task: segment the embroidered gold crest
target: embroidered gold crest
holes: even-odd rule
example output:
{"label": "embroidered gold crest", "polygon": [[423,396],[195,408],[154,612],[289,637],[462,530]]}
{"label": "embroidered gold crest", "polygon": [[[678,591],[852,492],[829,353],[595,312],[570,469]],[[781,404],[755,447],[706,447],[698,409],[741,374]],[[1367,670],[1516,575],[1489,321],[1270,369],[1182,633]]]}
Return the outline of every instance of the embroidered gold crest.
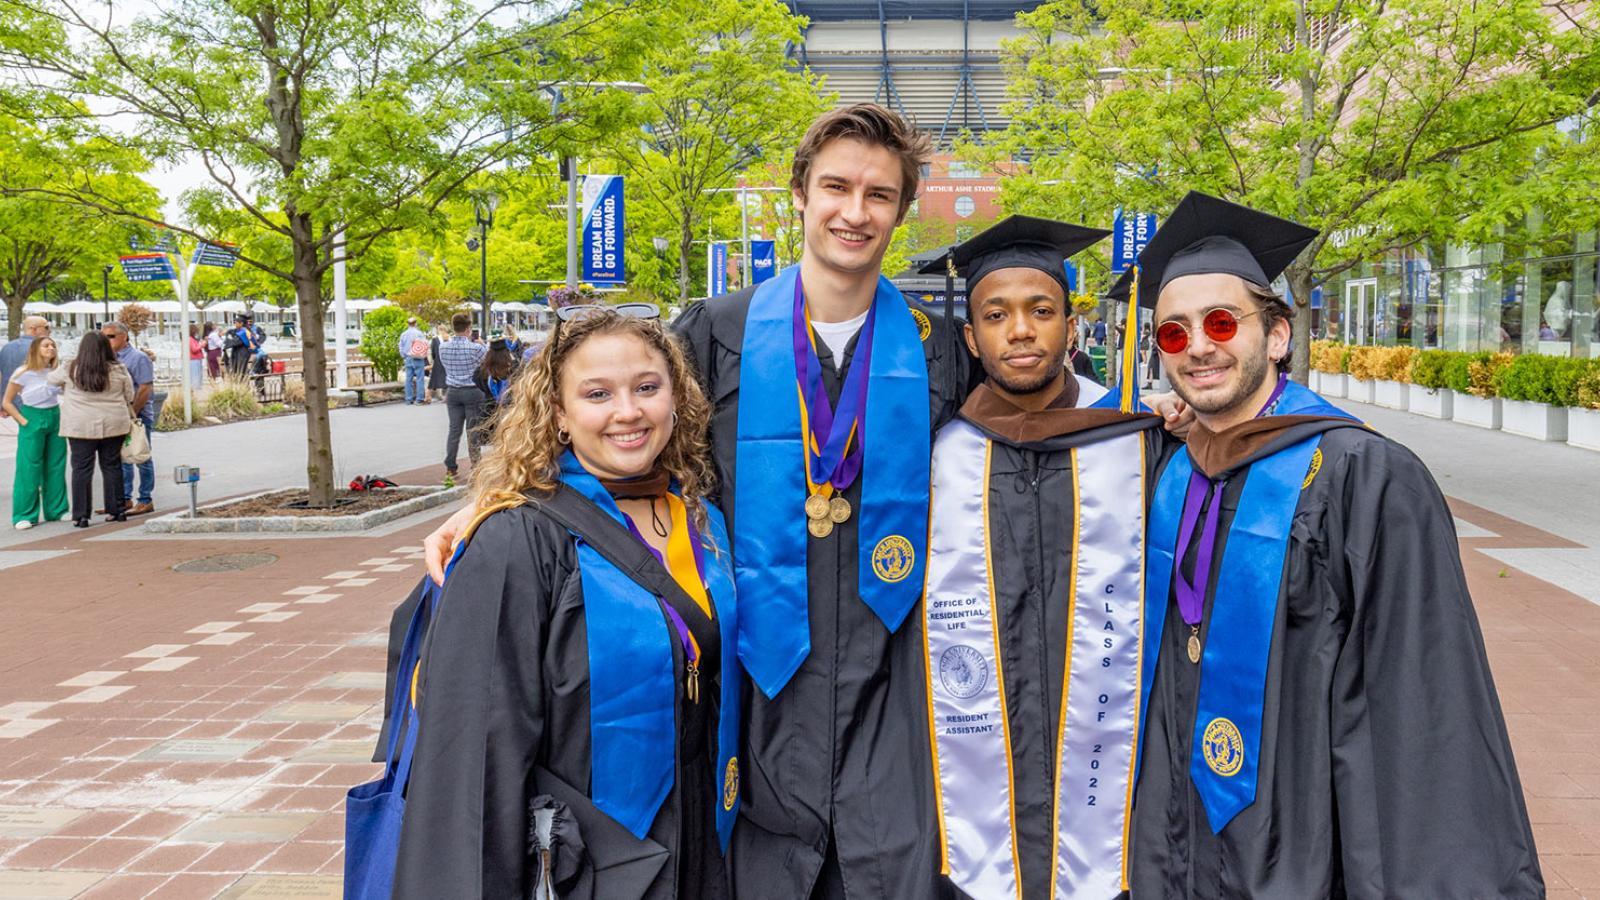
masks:
{"label": "embroidered gold crest", "polygon": [[737,757],[730,757],[725,772],[723,796],[723,805],[725,810],[731,811],[737,802],[739,787],[739,778]]}
{"label": "embroidered gold crest", "polygon": [[1302,484],[1302,490],[1307,489],[1319,472],[1323,462],[1323,455],[1319,447],[1314,452],[1311,460],[1308,472]]}
{"label": "embroidered gold crest", "polygon": [[1219,717],[1214,719],[1207,725],[1202,738],[1202,751],[1207,765],[1217,774],[1225,777],[1235,775],[1242,767],[1244,755],[1241,732],[1228,718]]}
{"label": "embroidered gold crest", "polygon": [[872,564],[874,574],[881,580],[888,583],[894,583],[902,580],[908,576],[912,570],[915,559],[915,551],[909,540],[899,535],[889,535],[878,542],[873,551]]}
{"label": "embroidered gold crest", "polygon": [[910,311],[912,316],[917,323],[919,338],[922,342],[927,342],[931,333],[931,322],[927,314],[918,309],[912,308]]}

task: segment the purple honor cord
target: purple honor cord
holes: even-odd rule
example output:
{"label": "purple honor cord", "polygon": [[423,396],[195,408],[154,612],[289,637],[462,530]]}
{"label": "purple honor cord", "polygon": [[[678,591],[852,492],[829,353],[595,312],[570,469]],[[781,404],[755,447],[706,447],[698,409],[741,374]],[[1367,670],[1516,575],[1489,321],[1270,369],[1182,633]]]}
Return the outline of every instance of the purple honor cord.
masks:
{"label": "purple honor cord", "polygon": [[[658,601],[674,625],[687,661],[691,663],[698,662],[698,654],[686,622],[674,607],[663,598],[658,597]],[[623,512],[623,520],[632,534],[670,573],[671,569],[661,553],[649,544],[637,527],[631,516]],[[695,550],[697,574],[704,580],[702,549],[699,534],[691,518],[688,523],[689,537]]]}
{"label": "purple honor cord", "polygon": [[[1181,615],[1186,624],[1193,626],[1201,621],[1205,596],[1215,555],[1217,528],[1221,517],[1219,503],[1225,480],[1212,481],[1198,471],[1193,471],[1187,488],[1181,521],[1176,564],[1175,590]],[[1201,534],[1192,581],[1183,576],[1183,567],[1208,487],[1211,496],[1206,524]],[[1285,392],[1288,376],[1286,372],[1280,374],[1275,388],[1256,417],[1270,415]]]}
{"label": "purple honor cord", "polygon": [[810,479],[815,484],[830,483],[841,492],[854,481],[862,468],[867,391],[875,326],[876,303],[870,308],[856,343],[856,352],[840,396],[840,404],[836,416],[822,382],[820,362],[811,341],[802,282],[796,275],[792,328],[797,380],[802,387],[812,434],[801,438],[815,437],[821,453],[814,457],[807,451]]}

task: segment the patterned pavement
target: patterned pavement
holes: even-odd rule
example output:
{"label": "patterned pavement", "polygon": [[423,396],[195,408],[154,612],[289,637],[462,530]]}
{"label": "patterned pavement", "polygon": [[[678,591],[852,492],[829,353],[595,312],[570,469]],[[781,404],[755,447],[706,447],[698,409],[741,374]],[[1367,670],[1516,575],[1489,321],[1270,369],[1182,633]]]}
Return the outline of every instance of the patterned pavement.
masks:
{"label": "patterned pavement", "polygon": [[[391,610],[421,574],[419,544],[445,511],[420,514],[383,536],[144,538],[135,526],[51,535],[11,550],[15,563],[0,573],[7,627],[0,631],[0,898],[332,898],[340,896],[344,791],[378,772],[368,760],[382,709],[384,637]],[[1600,897],[1600,605],[1517,568],[1514,553],[1558,553],[1581,545],[1479,506],[1453,499],[1463,556],[1509,723],[1551,898]],[[221,554],[259,554],[274,560],[248,570],[193,574],[173,570],[175,565]],[[443,473],[436,467],[398,474],[405,483],[427,483]]]}

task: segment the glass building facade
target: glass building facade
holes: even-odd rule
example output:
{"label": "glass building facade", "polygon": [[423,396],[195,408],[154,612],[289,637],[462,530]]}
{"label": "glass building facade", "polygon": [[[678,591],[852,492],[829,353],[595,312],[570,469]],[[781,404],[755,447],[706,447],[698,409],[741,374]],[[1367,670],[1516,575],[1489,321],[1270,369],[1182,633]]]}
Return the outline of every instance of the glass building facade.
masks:
{"label": "glass building facade", "polygon": [[1600,286],[1600,250],[1595,229],[1573,233],[1550,235],[1525,245],[1509,242],[1474,246],[1427,245],[1396,252],[1346,271],[1319,289],[1320,297],[1314,297],[1313,333],[1353,343],[1469,351],[1504,351],[1584,358],[1600,356],[1600,320],[1595,311]]}

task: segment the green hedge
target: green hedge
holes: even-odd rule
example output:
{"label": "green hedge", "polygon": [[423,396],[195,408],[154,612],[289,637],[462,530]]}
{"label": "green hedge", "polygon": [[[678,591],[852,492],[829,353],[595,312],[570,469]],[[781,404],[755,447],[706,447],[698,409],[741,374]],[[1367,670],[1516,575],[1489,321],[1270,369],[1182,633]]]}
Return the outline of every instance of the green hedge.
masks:
{"label": "green hedge", "polygon": [[1560,406],[1571,406],[1577,403],[1578,384],[1591,361],[1529,354],[1516,356],[1510,365],[1496,372],[1494,379],[1495,395],[1509,400],[1537,402]]}
{"label": "green hedge", "polygon": [[385,306],[366,313],[362,321],[363,332],[360,345],[364,355],[373,365],[375,372],[381,381],[396,380],[401,363],[398,345],[400,337],[406,327],[408,314],[397,306]]}
{"label": "green hedge", "polygon": [[[1424,350],[1415,356],[1411,363],[1411,383],[1432,390],[1451,388],[1448,377],[1450,369],[1457,359],[1469,355],[1463,352],[1435,350]],[[1461,371],[1465,378],[1465,366],[1463,362]]]}
{"label": "green hedge", "polygon": [[1444,386],[1457,393],[1468,393],[1471,385],[1469,365],[1476,356],[1486,360],[1491,356],[1487,353],[1477,354],[1462,352],[1452,352],[1450,357],[1443,362],[1442,369],[1442,376],[1444,380]]}

